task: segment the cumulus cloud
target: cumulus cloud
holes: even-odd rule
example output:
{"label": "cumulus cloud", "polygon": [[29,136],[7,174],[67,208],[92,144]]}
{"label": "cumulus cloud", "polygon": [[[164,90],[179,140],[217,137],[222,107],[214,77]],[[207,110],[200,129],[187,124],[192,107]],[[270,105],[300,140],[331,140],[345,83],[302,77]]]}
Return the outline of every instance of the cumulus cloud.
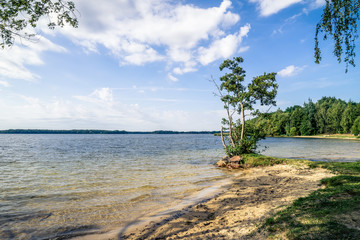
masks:
{"label": "cumulus cloud", "polygon": [[247,24],[243,27],[242,27],[238,33],[234,34],[227,35],[226,37],[216,40],[207,48],[201,47],[199,49],[199,61],[202,65],[206,65],[220,58],[227,58],[231,56],[237,50],[239,45],[241,42],[243,37],[247,35],[250,29],[250,24]]}
{"label": "cumulus cloud", "polygon": [[[196,71],[202,65],[206,65],[220,58],[228,57],[240,50],[245,29],[249,29],[249,25],[245,23],[238,33],[232,29],[240,22],[240,15],[231,12],[232,1],[224,0],[217,6],[206,8],[198,7],[192,4],[187,4],[172,0],[107,0],[105,5],[93,0],[74,0],[79,12],[79,27],[75,29],[67,26],[53,30],[49,30],[46,24],[48,19],[41,19],[36,31],[53,36],[64,36],[83,49],[85,53],[103,53],[104,49],[119,61],[119,65],[142,65],[154,62],[164,61],[172,74],[179,75]],[[44,64],[41,54],[46,51],[66,52],[66,49],[53,43],[44,37],[39,37],[39,41],[33,43],[24,41],[24,44],[16,44],[12,48],[4,50],[0,62],[0,76],[11,79],[21,79],[33,81],[42,77],[30,71],[28,66],[36,66]],[[35,30],[29,29],[29,33]]]}
{"label": "cumulus cloud", "polygon": [[184,4],[174,1],[152,0],[126,0],[122,1],[110,0],[100,6],[97,1],[75,0],[76,5],[81,13],[80,25],[78,29],[67,27],[56,30],[69,38],[88,52],[99,52],[99,47],[105,47],[114,56],[118,59],[121,65],[139,65],[159,61],[167,61],[173,68],[173,74],[183,74],[189,72],[196,71],[199,63],[205,65],[220,58],[230,56],[238,51],[243,36],[243,28],[248,28],[247,24],[237,33],[228,33],[233,26],[239,22],[241,16],[231,12],[231,0],[223,0],[218,7],[202,8],[189,4]]}
{"label": "cumulus cloud", "polygon": [[302,0],[250,0],[250,2],[255,3],[258,5],[258,9],[260,10],[260,14],[263,16],[269,16],[278,12],[294,4],[302,2]]}
{"label": "cumulus cloud", "polygon": [[277,73],[279,75],[277,76],[284,77],[290,77],[298,74],[306,68],[306,66],[299,67],[292,65],[289,66],[281,70]]}

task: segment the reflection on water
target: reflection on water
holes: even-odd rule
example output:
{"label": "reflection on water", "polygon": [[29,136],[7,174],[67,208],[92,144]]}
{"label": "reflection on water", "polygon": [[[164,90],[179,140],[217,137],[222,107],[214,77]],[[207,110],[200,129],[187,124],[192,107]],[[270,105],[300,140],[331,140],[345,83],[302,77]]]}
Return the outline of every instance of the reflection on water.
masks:
{"label": "reflection on water", "polygon": [[[226,178],[227,173],[214,167],[213,164],[224,154],[220,139],[211,135],[0,135],[0,239],[34,239],[63,237],[92,232],[123,225],[149,213],[156,211],[159,207],[171,209],[174,205],[180,205],[191,196],[210,186],[216,181]],[[263,154],[281,157],[321,160],[360,160],[360,142],[340,140],[305,139],[283,138],[269,138],[261,142],[261,146],[269,146]]]}
{"label": "reflection on water", "polygon": [[[317,161],[360,161],[360,141],[353,140],[331,139],[322,139],[300,138],[268,138],[261,141],[259,145],[262,150],[261,154],[270,156],[300,159],[305,159]],[[265,146],[267,148],[264,150]]]}

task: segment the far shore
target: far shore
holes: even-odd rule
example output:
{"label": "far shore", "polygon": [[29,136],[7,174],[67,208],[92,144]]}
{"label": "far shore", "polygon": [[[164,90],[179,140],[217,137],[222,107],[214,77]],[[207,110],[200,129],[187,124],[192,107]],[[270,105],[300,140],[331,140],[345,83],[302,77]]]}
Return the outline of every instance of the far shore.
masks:
{"label": "far shore", "polygon": [[[266,137],[284,138],[308,138],[327,139],[337,139],[352,140],[356,140],[360,141],[360,136],[355,136],[352,134],[321,134],[317,135],[313,135],[297,136],[289,136],[285,135],[273,136],[268,136]],[[213,135],[217,136],[220,136],[220,133],[216,133]],[[226,132],[224,135],[228,135]]]}
{"label": "far shore", "polygon": [[128,230],[120,229],[102,234],[90,235],[74,238],[78,240],[85,239],[185,239],[266,239],[266,232],[254,232],[266,219],[279,210],[283,209],[297,199],[303,197],[320,188],[319,184],[321,179],[334,176],[330,171],[321,168],[313,169],[306,164],[297,163],[293,164],[279,164],[271,166],[254,167],[241,170],[233,170],[233,182],[229,189],[211,198],[207,201],[198,203],[182,210],[171,216],[165,216],[156,220],[149,222],[145,225],[141,224]]}
{"label": "far shore", "polygon": [[337,139],[352,140],[356,140],[360,141],[360,137],[355,136],[352,134],[320,134],[322,135],[318,135],[300,136],[273,136],[276,137],[293,138],[310,138],[327,139]]}

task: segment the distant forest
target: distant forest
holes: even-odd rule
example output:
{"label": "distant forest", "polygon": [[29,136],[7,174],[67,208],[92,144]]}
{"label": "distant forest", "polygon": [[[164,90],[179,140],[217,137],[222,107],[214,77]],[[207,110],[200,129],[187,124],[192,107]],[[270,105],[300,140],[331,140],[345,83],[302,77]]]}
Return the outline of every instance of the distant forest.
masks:
{"label": "distant forest", "polygon": [[265,131],[266,136],[279,136],[283,135],[292,136],[306,136],[320,134],[352,133],[358,136],[360,129],[360,104],[352,101],[347,102],[333,97],[324,97],[315,103],[310,99],[302,106],[296,105],[288,108],[284,111],[280,110],[280,109],[275,112],[267,114],[261,118],[252,119],[251,122]]}
{"label": "distant forest", "polygon": [[10,129],[8,130],[0,130],[0,134],[212,134],[219,133],[219,131],[185,131],[187,132],[179,131],[170,131],[162,130],[147,132],[136,131],[114,130],[83,130],[79,129],[69,130],[58,130],[36,129]]}

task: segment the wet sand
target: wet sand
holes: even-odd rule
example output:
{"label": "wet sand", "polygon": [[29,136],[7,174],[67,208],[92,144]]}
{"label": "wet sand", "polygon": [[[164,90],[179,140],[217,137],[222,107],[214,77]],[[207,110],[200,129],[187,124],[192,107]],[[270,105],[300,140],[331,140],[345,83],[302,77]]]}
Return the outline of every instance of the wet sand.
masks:
{"label": "wet sand", "polygon": [[279,165],[268,167],[261,167],[244,170],[234,171],[234,180],[230,187],[224,192],[214,196],[211,198],[178,211],[171,211],[167,214],[163,216],[159,215],[150,222],[140,221],[136,225],[131,224],[125,228],[112,231],[101,235],[86,236],[77,239],[266,239],[267,232],[254,232],[263,222],[267,217],[289,205],[296,199],[307,195],[321,187],[319,184],[321,179],[333,176],[330,172],[324,169],[312,169],[302,166]]}

